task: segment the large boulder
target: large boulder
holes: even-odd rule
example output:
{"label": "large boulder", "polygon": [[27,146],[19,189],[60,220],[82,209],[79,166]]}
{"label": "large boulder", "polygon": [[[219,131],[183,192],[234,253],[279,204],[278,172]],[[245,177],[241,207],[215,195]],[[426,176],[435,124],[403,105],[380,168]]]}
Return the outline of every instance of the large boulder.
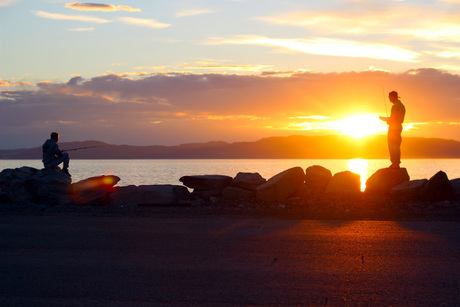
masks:
{"label": "large boulder", "polygon": [[425,185],[429,181],[426,179],[420,179],[418,180],[407,181],[396,186],[391,189],[390,192],[391,197],[397,202],[402,202],[414,200],[418,200],[420,192]]}
{"label": "large boulder", "polygon": [[410,178],[406,168],[395,169],[383,168],[378,170],[367,179],[365,192],[367,194],[386,195],[390,194],[390,191],[392,188],[410,180]]}
{"label": "large boulder", "polygon": [[225,199],[232,200],[247,200],[251,199],[255,197],[255,191],[253,191],[237,187],[231,186],[227,186],[222,190],[222,194]]}
{"label": "large boulder", "polygon": [[121,187],[115,192],[111,194],[110,199],[111,199],[110,204],[117,207],[126,206],[189,206],[190,193],[186,187],[178,185],[147,185],[135,186],[129,186]]}
{"label": "large boulder", "polygon": [[193,189],[193,195],[204,199],[207,199],[212,196],[216,196],[220,195],[223,189],[227,186],[229,186],[233,179],[232,177],[223,175],[194,175],[192,176],[184,176],[179,179],[185,186]]}
{"label": "large boulder", "polygon": [[55,205],[59,203],[60,198],[68,194],[71,183],[71,178],[67,175],[63,173],[58,169],[44,168],[46,169],[42,169],[35,174],[33,178],[33,184],[35,189],[36,197],[35,202],[47,204],[51,205]]}
{"label": "large boulder", "polygon": [[433,201],[431,202],[450,200],[455,200],[455,193],[453,188],[445,172],[441,171],[432,176],[422,189],[421,188],[420,195],[420,199],[424,201]]}
{"label": "large boulder", "polygon": [[184,176],[179,179],[184,185],[190,188],[200,190],[222,190],[225,186],[229,185],[233,178],[229,176],[221,175],[196,175],[192,176]]}
{"label": "large boulder", "polygon": [[0,188],[8,200],[14,202],[25,202],[32,201],[35,197],[34,188],[32,180],[33,177],[39,170],[31,167],[24,166],[24,167],[13,169],[4,169],[0,174]]}
{"label": "large boulder", "polygon": [[275,201],[279,202],[284,200],[296,193],[303,184],[305,180],[305,173],[301,167],[294,167],[278,174],[271,178],[265,183],[257,187],[256,191],[256,195],[257,199],[265,201],[275,202]]}
{"label": "large boulder", "polygon": [[232,179],[231,185],[235,187],[241,188],[247,190],[254,191],[258,188],[257,187],[265,183],[266,183],[267,180],[262,177],[259,173],[255,173],[239,172],[233,180]]}
{"label": "large boulder", "polygon": [[104,176],[93,177],[71,184],[69,192],[69,196],[73,202],[86,205],[91,204],[106,204],[109,200],[109,195],[115,191],[114,186],[120,181],[119,177],[111,175],[102,175]]}
{"label": "large boulder", "polygon": [[452,186],[454,190],[455,195],[457,200],[460,200],[460,178],[455,179],[451,180],[450,181]]}
{"label": "large boulder", "polygon": [[330,196],[347,196],[356,195],[361,193],[361,188],[360,175],[357,174],[350,171],[345,171],[334,174],[332,178],[326,189],[325,193]]}
{"label": "large boulder", "polygon": [[41,203],[50,205],[54,205],[58,203],[60,198],[68,193],[71,182],[71,178],[57,169],[51,169],[47,168],[39,170],[31,167],[24,167],[13,169],[5,169],[0,174],[0,187],[2,191],[11,202],[26,202]]}
{"label": "large boulder", "polygon": [[307,168],[305,174],[306,172],[305,179],[305,185],[306,191],[309,191],[313,195],[318,195],[324,192],[329,184],[333,177],[332,172],[326,168],[318,165],[314,165]]}

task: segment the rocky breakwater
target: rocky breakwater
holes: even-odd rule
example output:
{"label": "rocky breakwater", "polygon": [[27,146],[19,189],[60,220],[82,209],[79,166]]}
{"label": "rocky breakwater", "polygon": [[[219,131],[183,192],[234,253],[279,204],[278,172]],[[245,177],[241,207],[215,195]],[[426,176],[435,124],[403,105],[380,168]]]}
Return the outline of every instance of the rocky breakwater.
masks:
{"label": "rocky breakwater", "polygon": [[229,208],[258,209],[262,208],[279,209],[295,209],[310,213],[310,217],[371,217],[383,213],[394,217],[396,213],[403,217],[409,212],[418,216],[423,215],[428,210],[451,209],[460,214],[460,179],[449,180],[444,172],[440,171],[429,179],[410,180],[410,176],[405,168],[394,170],[386,168],[380,169],[370,176],[366,183],[366,190],[361,192],[361,181],[360,175],[347,171],[332,174],[330,170],[318,165],[308,167],[305,171],[300,167],[295,167],[284,171],[266,180],[257,173],[238,173],[235,178],[221,175],[208,175],[184,176],[180,180],[186,186],[193,190],[190,198],[200,201],[202,205]]}
{"label": "rocky breakwater", "polygon": [[420,216],[427,215],[434,210],[442,210],[458,215],[460,211],[460,179],[449,180],[446,173],[440,171],[428,179],[411,180],[405,167],[398,170],[381,169],[372,174],[366,182],[366,191],[361,191],[360,175],[347,171],[334,173],[318,164],[307,168],[295,167],[283,171],[268,179],[263,178],[259,173],[240,172],[234,177],[223,175],[187,175],[179,179],[184,185],[169,185],[115,186],[121,178],[113,175],[93,177],[75,183],[71,183],[71,178],[55,169],[44,169],[40,170],[28,167],[3,170],[0,174],[0,191],[3,202],[18,204],[40,204],[45,206],[104,205],[108,208],[129,209],[144,207],[203,207],[221,210],[239,210],[243,212],[266,209],[303,214],[307,218],[383,218],[411,216]]}
{"label": "rocky breakwater", "polygon": [[89,178],[73,184],[71,178],[57,169],[51,169],[47,168],[39,170],[31,167],[24,166],[24,167],[13,169],[4,169],[0,174],[0,193],[3,202],[11,202],[17,204],[28,205],[39,204],[47,206],[66,205],[78,204],[79,205],[101,205],[108,203],[110,194],[115,191],[114,186],[119,182],[120,178],[116,176],[102,176]]}
{"label": "rocky breakwater", "polygon": [[2,203],[12,204],[17,208],[29,207],[48,208],[58,207],[105,206],[112,208],[124,208],[130,209],[145,206],[190,206],[190,193],[185,186],[175,185],[158,185],[128,186],[119,187],[115,185],[121,180],[118,176],[106,175],[91,177],[72,184],[71,178],[57,169],[39,169],[25,166],[17,169],[4,169],[0,174],[0,199]]}

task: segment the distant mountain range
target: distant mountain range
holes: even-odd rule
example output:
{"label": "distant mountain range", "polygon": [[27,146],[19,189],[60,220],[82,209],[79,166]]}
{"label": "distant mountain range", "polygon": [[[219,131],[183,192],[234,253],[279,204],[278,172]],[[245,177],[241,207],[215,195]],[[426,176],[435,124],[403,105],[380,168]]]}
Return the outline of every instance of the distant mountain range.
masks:
{"label": "distant mountain range", "polygon": [[[355,158],[374,159],[389,158],[386,140],[386,136],[380,135],[359,139],[355,139],[351,137],[329,135],[331,136],[303,136],[271,137],[252,142],[237,142],[233,143],[221,142],[194,143],[175,146],[163,146],[159,145],[145,146],[113,145],[98,141],[68,142],[59,143],[60,150],[85,147],[95,147],[68,152],[72,159],[350,159]],[[460,141],[433,138],[403,137],[402,152],[402,157],[406,159],[421,158],[460,158]],[[0,150],[0,159],[41,159],[41,145],[40,147],[10,150]]]}

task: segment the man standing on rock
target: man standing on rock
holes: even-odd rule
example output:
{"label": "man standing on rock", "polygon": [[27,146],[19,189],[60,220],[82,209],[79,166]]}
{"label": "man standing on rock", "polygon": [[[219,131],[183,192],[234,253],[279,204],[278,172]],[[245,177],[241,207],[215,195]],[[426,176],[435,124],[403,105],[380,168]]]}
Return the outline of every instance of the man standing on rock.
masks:
{"label": "man standing on rock", "polygon": [[57,144],[59,138],[59,134],[55,132],[52,132],[50,138],[42,145],[43,158],[42,162],[44,163],[44,168],[53,168],[57,167],[61,163],[63,163],[63,167],[62,172],[69,176],[71,176],[68,170],[69,164],[69,154],[65,152],[60,150]]}
{"label": "man standing on rock", "polygon": [[401,133],[403,129],[402,124],[404,121],[405,113],[406,111],[404,106],[399,99],[398,93],[395,91],[389,92],[389,99],[393,104],[390,117],[379,117],[381,120],[386,121],[389,126],[388,129],[388,133],[387,137],[391,163],[390,169],[399,169],[401,161],[400,160],[401,155],[400,148],[401,143],[402,139],[401,137]]}

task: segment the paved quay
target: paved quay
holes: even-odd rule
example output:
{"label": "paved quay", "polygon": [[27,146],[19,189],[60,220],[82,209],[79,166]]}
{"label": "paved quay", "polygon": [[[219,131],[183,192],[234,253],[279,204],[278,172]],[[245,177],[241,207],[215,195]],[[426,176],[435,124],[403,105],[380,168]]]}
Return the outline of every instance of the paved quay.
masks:
{"label": "paved quay", "polygon": [[330,221],[283,219],[256,217],[251,218],[218,216],[184,217],[155,217],[68,215],[25,215],[12,214],[0,216],[0,306],[228,306],[237,305],[290,306],[295,305],[322,306],[365,305],[460,306],[460,223],[445,221]]}

